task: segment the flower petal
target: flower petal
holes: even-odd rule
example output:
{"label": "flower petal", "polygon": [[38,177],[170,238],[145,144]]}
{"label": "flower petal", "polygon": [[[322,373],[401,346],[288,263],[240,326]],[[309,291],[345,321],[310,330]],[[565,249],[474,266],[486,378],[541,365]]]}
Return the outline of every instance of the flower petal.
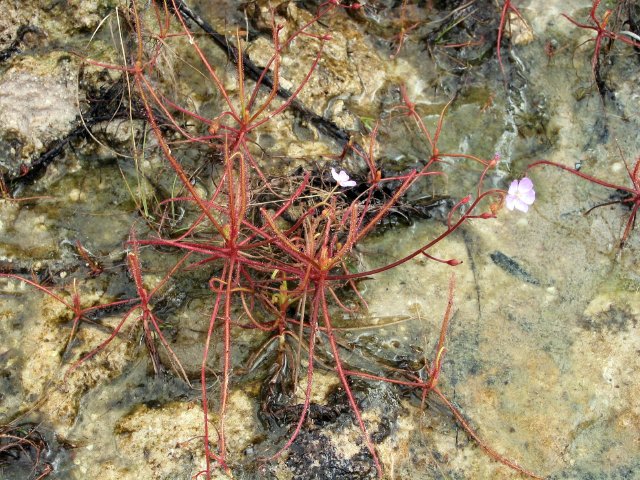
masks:
{"label": "flower petal", "polygon": [[344,187],[351,187],[356,185],[355,181],[351,180],[347,172],[342,170],[338,173],[333,166],[331,172],[333,179],[337,182],[339,186]]}
{"label": "flower petal", "polygon": [[520,192],[524,192],[529,191],[533,189],[533,182],[527,177],[525,177],[521,179],[518,187],[518,191]]}
{"label": "flower petal", "polygon": [[521,200],[525,203],[529,205],[533,204],[535,200],[535,191],[533,189],[522,192],[522,191],[519,192],[518,197]]}
{"label": "flower petal", "polygon": [[513,210],[515,206],[515,202],[517,198],[513,195],[507,195],[506,198],[506,206],[508,210]]}
{"label": "flower petal", "polygon": [[514,180],[510,185],[508,192],[509,195],[516,195],[518,190],[518,184],[519,184],[518,180]]}
{"label": "flower petal", "polygon": [[518,198],[516,198],[514,203],[515,209],[516,209],[525,213],[528,211],[529,207],[529,205],[528,205]]}

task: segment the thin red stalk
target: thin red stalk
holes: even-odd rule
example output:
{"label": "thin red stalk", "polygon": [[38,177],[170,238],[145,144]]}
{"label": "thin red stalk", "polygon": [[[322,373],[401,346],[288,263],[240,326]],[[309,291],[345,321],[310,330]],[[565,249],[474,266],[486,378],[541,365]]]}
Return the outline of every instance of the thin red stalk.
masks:
{"label": "thin red stalk", "polygon": [[[173,116],[173,115],[161,100],[153,87],[144,75],[138,75],[139,78],[143,83],[146,89],[154,101],[154,102],[160,109],[165,116],[169,119],[171,124],[174,129],[191,142],[195,141],[194,137],[191,136],[187,131],[182,128],[177,120]],[[181,113],[188,113],[187,109],[176,108],[178,110],[183,112]]]}
{"label": "thin red stalk", "polygon": [[444,345],[451,316],[454,302],[455,279],[455,275],[452,274],[449,281],[449,285],[447,306],[444,314],[439,337],[436,349],[436,354],[430,374],[429,380],[425,389],[423,392],[423,402],[424,402],[429,391],[435,388],[440,374],[443,356],[445,349]]}
{"label": "thin red stalk", "polygon": [[143,315],[145,315],[148,320],[150,320],[159,339],[165,350],[169,356],[173,365],[177,372],[185,382],[187,385],[192,386],[185,371],[182,365],[177,356],[169,344],[161,330],[158,320],[154,314],[148,309],[145,309]]}
{"label": "thin red stalk", "polygon": [[626,225],[620,244],[624,245],[629,234],[635,223],[637,213],[640,206],[640,201],[636,201]]}
{"label": "thin red stalk", "polygon": [[70,335],[66,345],[70,345],[71,341],[75,335],[80,321],[84,318],[86,313],[96,310],[104,309],[126,304],[134,301],[137,299],[129,299],[117,301],[85,308],[81,307],[79,294],[77,292],[74,285],[74,293],[72,294],[73,304],[68,302],[51,290],[33,281],[15,274],[8,274],[0,273],[0,277],[16,279],[29,285],[41,291],[67,307],[74,313],[73,323]]}
{"label": "thin red stalk", "polygon": [[[142,313],[138,319],[142,319],[145,327],[150,320],[155,331],[169,356],[174,367],[179,375],[190,385],[188,377],[178,358],[161,331],[158,320],[151,310],[149,303],[151,298],[156,291],[162,287],[175,272],[180,265],[189,257],[190,253],[182,257],[149,294],[144,286],[139,259],[138,244],[134,233],[132,230],[130,243],[133,245],[133,251],[128,253],[127,258],[129,270],[134,280],[138,296],[140,300],[140,306]],[[144,334],[149,346],[152,345],[151,331],[146,328]]]}
{"label": "thin red stalk", "polygon": [[49,289],[35,282],[21,276],[13,274],[0,273],[0,277],[8,278],[12,278],[28,284],[43,292],[58,301],[72,310],[74,310],[74,306],[66,301]]}
{"label": "thin red stalk", "polygon": [[444,344],[453,307],[453,294],[455,287],[455,278],[452,274],[449,283],[448,303],[444,315],[439,338],[436,348],[436,358],[429,373],[429,379],[426,383],[422,380],[412,381],[398,380],[358,371],[344,370],[344,375],[356,376],[370,380],[385,382],[422,390],[422,399],[423,405],[428,394],[433,391],[437,394],[454,416],[457,422],[476,443],[483,450],[493,459],[522,474],[538,479],[543,478],[524,468],[500,454],[485,443],[468,423],[462,414],[437,387],[437,383],[442,363],[442,356],[445,350]]}
{"label": "thin red stalk", "polygon": [[357,312],[354,308],[350,308],[345,305],[344,304],[338,297],[333,288],[326,286],[327,289],[338,306],[339,307],[347,313],[348,313],[352,314]]}
{"label": "thin red stalk", "polygon": [[254,315],[251,313],[252,309],[247,305],[245,296],[244,292],[240,294],[241,301],[243,305],[243,308],[252,325],[256,328],[264,332],[269,332],[274,330],[277,326],[277,322],[273,322],[273,323],[270,327],[266,326],[262,323],[255,319]]}
{"label": "thin red stalk", "polygon": [[392,269],[404,263],[421,254],[433,246],[438,243],[458,229],[468,218],[472,218],[470,214],[479,203],[483,199],[487,196],[498,193],[503,194],[504,192],[500,190],[491,190],[484,192],[471,204],[467,212],[461,216],[459,220],[437,237],[419,249],[387,265],[363,272],[340,275],[331,275],[327,276],[327,280],[354,280]]}
{"label": "thin red stalk", "polygon": [[[204,421],[204,444],[205,452],[206,472],[205,472],[207,480],[211,479],[211,457],[220,463],[223,469],[228,470],[228,468],[224,462],[224,455],[219,456],[211,452],[209,444],[209,431],[208,408],[207,385],[206,377],[207,367],[207,362],[213,331],[220,306],[221,300],[219,294],[216,297],[210,319],[206,338],[203,350],[203,354],[201,368],[201,388],[202,402]],[[226,276],[227,268],[226,263],[222,272],[222,277]]]}
{"label": "thin red stalk", "polygon": [[[321,18],[326,15],[332,10],[338,6],[339,2],[335,0],[330,0],[318,6],[318,12],[315,17],[314,17],[297,30],[293,32],[290,36],[282,45],[282,49],[288,47],[293,40]],[[326,5],[324,9],[321,8]],[[350,8],[349,6],[344,8]]]}
{"label": "thin red stalk", "polygon": [[359,231],[350,242],[351,246],[353,246],[369,234],[371,231],[377,224],[397,202],[402,195],[407,191],[419,175],[415,170],[409,173],[404,183],[395,191],[393,195],[369,222],[366,226]]}
{"label": "thin red stalk", "polygon": [[524,18],[518,9],[514,6],[512,4],[511,0],[505,0],[501,13],[496,44],[496,51],[499,64],[503,77],[506,81],[505,73],[501,53],[501,44],[504,33],[504,28],[508,20],[508,12],[513,11],[519,19],[521,19],[524,23]]}
{"label": "thin red stalk", "polygon": [[273,17],[272,18],[272,37],[275,53],[271,58],[268,63],[263,69],[260,76],[257,81],[247,107],[250,110],[253,106],[265,76],[272,63],[276,62],[273,70],[272,87],[268,97],[251,117],[248,123],[250,123],[257,119],[273,100],[277,96],[279,83],[280,55],[279,38],[279,32],[282,27],[275,25]]}
{"label": "thin red stalk", "polygon": [[501,54],[501,42],[503,37],[504,29],[507,19],[507,13],[510,8],[511,2],[510,0],[505,0],[501,13],[496,43],[496,52],[499,64],[503,77],[506,78]]}
{"label": "thin red stalk", "polygon": [[231,258],[227,268],[228,274],[224,304],[223,339],[223,364],[222,379],[220,391],[220,406],[218,410],[219,419],[218,424],[218,443],[219,458],[222,464],[226,463],[225,415],[228,397],[229,383],[231,364],[231,332],[230,328],[231,318],[231,296],[235,273],[235,259]]}
{"label": "thin red stalk", "polygon": [[65,378],[66,377],[76,370],[80,365],[93,357],[97,354],[104,350],[119,333],[122,327],[126,322],[131,314],[137,309],[140,308],[140,305],[136,305],[129,310],[121,319],[107,339],[102,342],[95,348],[75,362],[70,366],[68,370],[65,374]]}
{"label": "thin red stalk", "polygon": [[301,252],[299,250],[296,246],[292,244],[286,236],[285,237],[275,224],[271,216],[265,209],[261,208],[260,210],[263,217],[270,227],[279,241],[279,247],[284,249],[288,254],[305,264],[308,264],[319,270],[320,266],[316,260]]}
{"label": "thin red stalk", "polygon": [[437,394],[454,416],[459,424],[464,430],[477,444],[484,451],[492,458],[514,470],[533,478],[542,480],[544,478],[524,468],[503,456],[493,449],[482,440],[467,422],[462,414],[448,399],[439,389],[440,388],[433,386],[432,391]]}
{"label": "thin red stalk", "polygon": [[241,117],[237,113],[221,79],[218,76],[209,63],[206,57],[200,48],[195,38],[189,29],[180,11],[173,0],[172,0],[172,4],[183,29],[188,36],[190,42],[206,68],[221,94],[225,100],[229,109],[229,113],[238,123],[242,123]]}
{"label": "thin red stalk", "polygon": [[154,132],[160,147],[165,157],[170,163],[174,171],[180,179],[183,185],[189,192],[200,208],[210,221],[219,234],[223,234],[223,228],[213,216],[205,203],[200,197],[198,193],[192,185],[186,174],[178,162],[172,154],[170,149],[165,140],[155,118],[143,88],[137,81],[138,89],[143,101],[144,107],[147,113],[148,120]]}
{"label": "thin red stalk", "polygon": [[576,26],[583,29],[592,30],[596,32],[596,36],[593,40],[595,43],[594,51],[591,62],[594,75],[596,74],[599,64],[599,57],[603,39],[606,38],[612,41],[619,40],[626,44],[636,48],[640,48],[640,42],[606,29],[612,10],[605,10],[602,20],[599,20],[596,16],[597,10],[602,0],[594,0],[590,11],[589,18],[594,25],[580,23],[565,14],[562,14],[566,19]]}
{"label": "thin red stalk", "polygon": [[315,340],[317,332],[318,319],[321,307],[320,304],[324,295],[320,288],[315,288],[312,304],[312,310],[310,315],[309,326],[310,330],[309,334],[308,349],[308,361],[305,394],[302,410],[294,431],[287,441],[269,460],[275,459],[282,455],[293,443],[299,434],[306,418],[311,400],[312,387],[313,383]]}
{"label": "thin red stalk", "polygon": [[572,168],[556,162],[544,160],[540,160],[533,163],[528,166],[527,169],[528,170],[539,165],[548,165],[556,167],[562,169],[591,182],[609,188],[621,190],[633,194],[639,193],[634,189],[620,185],[613,184],[592,176],[586,174]]}
{"label": "thin red stalk", "polygon": [[292,93],[290,97],[277,108],[272,111],[261,120],[251,125],[250,129],[254,129],[269,121],[287,108],[297,97],[308,82],[316,68],[321,57],[325,41],[323,40],[312,64],[305,76],[294,92]]}
{"label": "thin red stalk", "polygon": [[[341,361],[338,347],[332,327],[330,316],[327,306],[324,292],[322,292],[321,302],[323,319],[324,324],[334,358],[335,367],[348,399],[353,413],[358,423],[368,449],[373,458],[379,478],[383,478],[383,473],[381,465],[373,443],[367,430],[352,392],[345,372]],[[324,279],[321,284],[315,287],[319,290],[324,290]]]}

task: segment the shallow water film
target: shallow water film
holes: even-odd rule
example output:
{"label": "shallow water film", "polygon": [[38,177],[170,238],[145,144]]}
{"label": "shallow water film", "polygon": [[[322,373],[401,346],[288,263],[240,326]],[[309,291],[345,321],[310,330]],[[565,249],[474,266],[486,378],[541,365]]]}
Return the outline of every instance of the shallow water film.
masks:
{"label": "shallow water film", "polygon": [[370,479],[474,479],[479,478],[640,479],[640,335],[640,236],[634,226],[640,203],[640,6],[634,1],[589,2],[368,0],[362,1],[72,1],[7,3],[0,25],[0,479]]}

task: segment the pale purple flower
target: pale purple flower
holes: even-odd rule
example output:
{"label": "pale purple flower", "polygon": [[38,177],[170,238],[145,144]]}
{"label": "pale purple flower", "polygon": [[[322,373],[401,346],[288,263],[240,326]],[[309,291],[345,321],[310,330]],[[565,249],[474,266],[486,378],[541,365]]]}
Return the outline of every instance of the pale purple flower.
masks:
{"label": "pale purple flower", "polygon": [[513,181],[510,186],[506,198],[506,207],[510,210],[514,210],[514,208],[523,212],[527,212],[530,205],[532,205],[535,199],[535,193],[533,183],[528,177],[524,177],[520,181],[516,180]]}
{"label": "pale purple flower", "polygon": [[338,173],[332,166],[331,171],[332,176],[339,186],[344,187],[352,187],[356,185],[356,182],[350,179],[349,175],[343,170]]}

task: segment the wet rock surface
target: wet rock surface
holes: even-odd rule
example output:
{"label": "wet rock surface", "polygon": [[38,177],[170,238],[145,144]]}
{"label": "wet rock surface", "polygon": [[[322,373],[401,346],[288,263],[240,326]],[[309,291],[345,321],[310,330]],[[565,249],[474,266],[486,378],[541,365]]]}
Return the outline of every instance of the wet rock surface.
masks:
{"label": "wet rock surface", "polygon": [[2,173],[16,176],[20,174],[20,170],[27,172],[32,160],[45,152],[47,147],[55,140],[59,140],[68,133],[75,121],[78,111],[77,107],[78,95],[76,86],[77,64],[71,60],[67,53],[55,53],[48,56],[31,57],[20,62],[13,62],[13,66],[4,72],[0,84],[0,125],[2,125],[0,141],[0,152]]}
{"label": "wet rock surface", "polygon": [[[438,386],[488,446],[547,478],[633,478],[638,470],[640,313],[639,232],[632,231],[623,250],[618,244],[630,211],[619,203],[586,211],[611,199],[611,191],[558,170],[544,167],[530,171],[539,198],[526,217],[502,210],[495,220],[476,219],[428,253],[439,258],[463,260],[454,268],[422,257],[358,283],[368,309],[352,315],[334,311],[347,367],[406,380],[406,372],[423,376],[433,361],[452,271],[456,278],[454,306]],[[494,39],[500,12],[494,5],[438,5],[438,14],[414,27],[407,13],[384,2],[368,2],[361,11],[335,11],[317,30],[330,33],[316,70],[299,97],[304,104],[359,139],[380,115],[383,121],[375,152],[386,177],[409,170],[431,155],[424,137],[415,134],[408,118],[387,130],[383,123],[401,114],[399,85],[403,83],[432,132],[450,97],[457,96],[443,120],[439,151],[463,152],[487,159],[500,152],[503,160],[484,186],[504,188],[541,156],[630,187],[625,164],[638,157],[638,106],[637,59],[630,49],[620,48],[606,66],[606,88],[613,93],[601,100],[592,78],[590,50],[577,46],[591,37],[558,15],[563,12],[583,21],[590,3],[572,1],[548,7],[542,14],[534,1],[517,4],[527,23],[512,16],[511,53],[502,52],[510,80],[505,81],[496,62],[493,39],[462,49],[450,45],[474,41],[482,32]],[[61,302],[13,278],[0,280],[0,423],[34,420],[63,446],[48,453],[45,460],[56,466],[50,478],[191,478],[205,468],[200,373],[208,325],[207,284],[212,270],[197,270],[156,293],[154,311],[162,321],[161,331],[182,363],[191,386],[179,378],[168,351],[158,347],[163,371],[153,373],[139,310],[135,310],[108,347],[75,369],[73,364],[109,338],[127,310],[87,315],[68,346],[74,313]],[[141,238],[151,238],[156,225],[180,227],[195,214],[179,204],[170,218],[158,218],[151,206],[180,193],[142,119],[121,119],[97,127],[98,146],[85,138],[73,143],[36,181],[9,185],[16,197],[48,197],[24,203],[0,198],[0,267],[46,285],[71,304],[76,281],[84,307],[136,297],[136,286],[124,266],[132,224]],[[296,426],[304,402],[305,376],[298,373],[297,384],[264,389],[265,379],[277,379],[278,346],[265,349],[263,357],[253,358],[270,336],[252,335],[239,308],[234,314],[233,385],[225,411],[230,468],[236,478],[375,479],[376,469],[336,373],[327,367],[332,354],[321,334],[309,415],[292,447],[275,461],[260,462],[284,445]],[[0,50],[10,48],[23,24],[37,26],[0,65],[0,173],[14,180],[78,123],[79,106],[117,75],[91,72],[79,89],[80,60],[69,54],[62,33],[80,45],[116,2],[54,2],[47,11],[27,1],[23,9],[11,5],[0,22]],[[515,473],[490,459],[461,429],[441,398],[403,387],[351,378],[353,393],[388,478],[513,478]],[[475,191],[477,176],[455,177],[464,160],[450,158],[427,184],[409,194],[408,205],[433,200],[435,190],[443,200],[428,220],[411,218],[402,210],[375,236],[356,247],[354,263],[362,270],[375,268],[417,249],[446,229],[448,199]],[[288,110],[256,132],[251,151],[286,182],[300,168],[321,172],[340,161],[341,148]],[[271,55],[271,11],[291,32],[315,16],[317,4],[255,2],[246,13],[231,1],[227,18],[249,23],[245,51],[259,65]],[[290,90],[302,81],[322,42],[306,35],[282,57],[282,82]],[[214,192],[221,176],[216,155],[176,143],[172,147],[190,168],[206,173],[192,181],[199,191]],[[174,66],[176,91],[194,92],[192,109],[214,110],[220,99],[198,83],[204,76]],[[141,254],[146,287],[150,292],[179,257],[147,248]],[[215,341],[205,368],[218,386],[223,345]],[[102,38],[86,54],[112,60],[117,49]],[[210,393],[210,429],[214,430],[220,398]],[[362,157],[343,160],[350,167],[365,181]],[[50,20],[64,3],[73,18]],[[228,64],[224,81],[233,89],[235,68]],[[559,45],[551,57],[546,41]],[[201,135],[193,123],[179,123]],[[223,29],[223,17],[210,20]],[[219,51],[215,61],[228,62]]]}

